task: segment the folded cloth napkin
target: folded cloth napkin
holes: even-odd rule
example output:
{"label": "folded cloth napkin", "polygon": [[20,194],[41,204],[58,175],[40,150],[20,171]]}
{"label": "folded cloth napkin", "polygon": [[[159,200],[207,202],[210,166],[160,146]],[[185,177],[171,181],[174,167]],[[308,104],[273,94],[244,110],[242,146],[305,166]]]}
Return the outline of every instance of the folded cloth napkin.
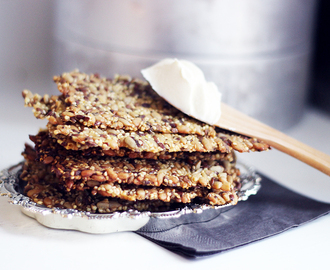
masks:
{"label": "folded cloth napkin", "polygon": [[152,224],[148,224],[141,228],[137,233],[161,246],[178,254],[188,257],[196,258],[214,254],[247,244],[277,234],[315,219],[330,212],[330,204],[318,202],[295,193],[275,183],[266,177],[262,176],[262,186],[257,195],[249,197],[247,201],[240,202],[230,210],[222,213],[207,221],[177,225],[171,228],[160,231],[155,229],[158,222],[160,227],[163,220],[155,220]]}

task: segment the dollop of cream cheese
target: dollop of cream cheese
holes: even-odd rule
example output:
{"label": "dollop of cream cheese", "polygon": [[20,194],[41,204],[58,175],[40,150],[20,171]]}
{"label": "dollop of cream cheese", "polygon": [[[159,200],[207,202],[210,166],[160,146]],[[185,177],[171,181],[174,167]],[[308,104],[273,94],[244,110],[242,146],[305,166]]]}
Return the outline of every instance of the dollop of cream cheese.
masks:
{"label": "dollop of cream cheese", "polygon": [[196,65],[189,61],[167,58],[145,69],[141,70],[142,75],[150,84],[155,91],[172,105],[186,114],[206,123],[213,125],[218,121],[221,115],[221,94],[218,90],[217,86],[212,82],[207,82],[203,73]]}

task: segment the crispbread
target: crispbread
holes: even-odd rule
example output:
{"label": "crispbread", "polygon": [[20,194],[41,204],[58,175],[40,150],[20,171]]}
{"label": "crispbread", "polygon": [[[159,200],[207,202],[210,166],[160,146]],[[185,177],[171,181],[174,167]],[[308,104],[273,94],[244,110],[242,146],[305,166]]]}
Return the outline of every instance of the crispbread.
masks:
{"label": "crispbread", "polygon": [[[51,171],[54,172],[59,180],[68,191],[75,189],[85,189],[90,188],[97,189],[101,186],[117,183],[122,183],[127,185],[160,187],[159,186],[187,189],[194,187],[205,187],[218,193],[229,190],[234,182],[238,183],[239,170],[235,168],[235,159],[233,153],[228,154],[223,158],[219,160],[206,160],[202,161],[198,160],[179,159],[175,160],[156,160],[136,159],[102,156],[94,156],[84,157],[73,151],[70,152],[66,150],[58,151],[56,147],[53,147],[50,155],[44,153],[37,146],[39,159],[43,164],[51,166]],[[33,151],[31,147],[27,146],[23,155],[26,157]]]}
{"label": "crispbread", "polygon": [[224,160],[233,161],[234,157],[233,152],[225,152],[223,153],[219,151],[207,152],[181,152],[168,152],[164,151],[155,153],[151,152],[135,152],[127,148],[122,147],[117,150],[104,150],[100,147],[91,147],[84,150],[67,150],[62,145],[58,144],[56,139],[51,137],[47,130],[42,130],[36,135],[30,135],[30,139],[34,142],[39,161],[44,162],[48,164],[52,158],[59,156],[63,157],[68,156],[73,156],[101,158],[105,156],[114,157],[123,157],[133,159],[137,158],[140,159],[152,159],[167,160],[171,159],[198,160]]}
{"label": "crispbread", "polygon": [[[90,196],[102,197],[104,198],[108,197],[128,201],[160,201],[172,203],[191,203],[197,198],[212,205],[222,205],[228,203],[237,204],[237,195],[236,195],[239,178],[233,178],[231,183],[227,182],[226,188],[217,190],[199,186],[196,186],[188,189],[184,189],[180,187],[167,187],[163,185],[157,186],[138,186],[133,184],[117,183],[99,183],[93,187],[88,187],[74,190],[69,192],[65,189],[60,180],[54,173],[50,173],[48,167],[51,165],[46,165],[28,158],[30,154],[26,151],[27,160],[21,174],[21,179],[29,181],[25,191],[28,196],[34,200],[41,200],[42,204],[54,206],[53,200],[54,195],[50,192],[51,188],[55,188],[57,193],[62,194],[62,197],[71,196],[79,191],[90,192]],[[44,171],[48,171],[48,179],[43,178]],[[41,192],[45,192],[41,197],[39,196]],[[32,181],[29,179],[35,179]]]}
{"label": "crispbread", "polygon": [[48,122],[47,127],[51,136],[57,139],[57,142],[69,150],[84,150],[93,147],[100,147],[104,150],[117,150],[124,147],[135,152],[153,152],[151,153],[166,152],[207,152],[218,151],[223,153],[227,153],[234,149],[240,152],[259,151],[263,151],[269,149],[268,145],[255,139],[222,131],[218,132],[215,137],[193,135],[175,134],[168,134],[149,132],[128,132],[123,130],[92,128],[79,125],[53,125]]}
{"label": "crispbread", "polygon": [[65,209],[73,209],[81,211],[86,211],[92,213],[110,213],[130,210],[147,211],[157,212],[162,211],[168,211],[172,208],[174,208],[174,204],[158,200],[148,201],[130,201],[100,196],[101,195],[92,195],[90,191],[86,190],[74,190],[71,192],[64,192],[61,186],[57,184],[37,183],[29,183],[25,186],[25,192],[30,198],[34,202],[40,205],[43,205],[50,208]]}
{"label": "crispbread", "polygon": [[47,94],[43,97],[37,94],[33,95],[29,90],[23,90],[23,96],[25,99],[25,105],[34,108],[34,113],[37,118],[46,118],[53,124],[70,124],[79,123],[85,126],[92,127],[119,129],[134,131],[150,131],[164,133],[196,134],[201,135],[214,136],[215,132],[213,127],[188,116],[183,113],[172,106],[158,95],[147,82],[137,79],[133,79],[128,76],[117,76],[113,79],[102,78],[95,74],[88,75],[78,71],[74,71],[70,73],[65,73],[60,76],[55,76],[54,79],[62,95],[49,97]]}

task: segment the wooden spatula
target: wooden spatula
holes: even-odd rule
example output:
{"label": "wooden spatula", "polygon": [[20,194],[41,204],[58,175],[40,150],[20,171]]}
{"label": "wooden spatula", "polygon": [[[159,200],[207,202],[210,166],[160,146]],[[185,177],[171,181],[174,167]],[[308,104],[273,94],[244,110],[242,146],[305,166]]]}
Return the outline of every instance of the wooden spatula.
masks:
{"label": "wooden spatula", "polygon": [[221,116],[219,120],[215,125],[221,128],[225,129],[262,140],[280,151],[290,155],[295,158],[305,163],[330,176],[330,156],[300,142],[288,136],[283,133],[260,122],[246,115],[227,105],[222,102],[221,112]]}

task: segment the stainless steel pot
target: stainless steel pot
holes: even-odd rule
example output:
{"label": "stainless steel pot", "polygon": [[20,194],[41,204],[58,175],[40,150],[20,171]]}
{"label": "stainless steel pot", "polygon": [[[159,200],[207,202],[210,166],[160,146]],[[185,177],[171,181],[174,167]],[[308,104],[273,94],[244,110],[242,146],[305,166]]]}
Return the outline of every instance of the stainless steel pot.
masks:
{"label": "stainless steel pot", "polygon": [[252,116],[277,128],[286,129],[298,121],[303,111],[307,90],[311,49],[311,43],[316,0],[156,0],[130,0],[92,1],[82,0],[68,1],[60,0],[56,2],[55,31],[56,50],[55,59],[57,73],[76,68],[86,72],[98,72],[109,77],[116,73],[123,73],[141,77],[140,70],[166,57],[175,57],[192,61],[202,68],[207,79],[215,82],[223,94],[224,101]]}

